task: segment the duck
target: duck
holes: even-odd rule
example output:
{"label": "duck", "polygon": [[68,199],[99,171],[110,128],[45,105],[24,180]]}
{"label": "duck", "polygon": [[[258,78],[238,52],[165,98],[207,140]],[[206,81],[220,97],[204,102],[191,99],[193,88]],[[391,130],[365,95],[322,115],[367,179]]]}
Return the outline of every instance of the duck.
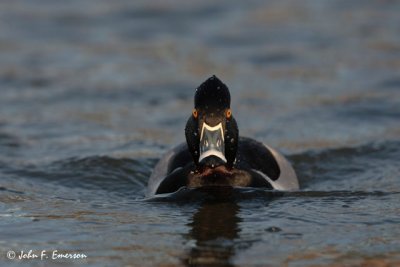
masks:
{"label": "duck", "polygon": [[231,97],[229,89],[220,79],[213,75],[205,81],[196,89],[194,97],[194,107],[186,123],[185,132],[186,141],[172,148],[163,155],[156,164],[148,180],[147,197],[175,192],[183,187],[190,188],[195,188],[213,186],[238,187],[250,187],[284,191],[294,191],[299,189],[299,182],[295,171],[287,158],[275,149],[261,142],[248,137],[240,137],[238,125],[231,109]]}

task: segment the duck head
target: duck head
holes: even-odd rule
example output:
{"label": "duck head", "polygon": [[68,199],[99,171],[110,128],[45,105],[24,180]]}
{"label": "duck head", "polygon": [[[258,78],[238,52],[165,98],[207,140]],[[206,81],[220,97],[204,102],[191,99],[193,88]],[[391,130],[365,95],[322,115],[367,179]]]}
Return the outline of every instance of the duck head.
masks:
{"label": "duck head", "polygon": [[239,134],[237,124],[232,114],[230,107],[230,93],[227,86],[219,80],[216,76],[212,76],[199,86],[196,90],[194,100],[194,108],[191,115],[186,124],[185,132],[188,148],[198,169],[198,170],[213,169],[223,166],[228,169],[231,169],[235,160],[237,150]]}

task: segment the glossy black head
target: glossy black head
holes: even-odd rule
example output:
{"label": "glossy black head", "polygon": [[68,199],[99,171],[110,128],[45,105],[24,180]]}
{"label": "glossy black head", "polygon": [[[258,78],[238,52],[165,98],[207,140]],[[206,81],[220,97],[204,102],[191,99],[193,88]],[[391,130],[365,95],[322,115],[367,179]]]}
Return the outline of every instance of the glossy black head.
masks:
{"label": "glossy black head", "polygon": [[194,108],[192,114],[187,123],[185,131],[186,139],[189,150],[193,157],[195,164],[199,167],[209,167],[213,168],[221,165],[225,165],[229,168],[231,168],[235,159],[239,134],[236,122],[232,115],[230,107],[230,93],[227,86],[219,80],[216,76],[212,76],[199,86],[196,90],[194,102]]}

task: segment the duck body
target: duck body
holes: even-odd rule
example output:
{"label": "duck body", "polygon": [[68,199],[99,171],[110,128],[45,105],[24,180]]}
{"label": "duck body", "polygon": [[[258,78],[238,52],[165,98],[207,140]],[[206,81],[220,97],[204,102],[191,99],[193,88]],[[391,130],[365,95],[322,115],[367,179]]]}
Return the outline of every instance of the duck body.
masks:
{"label": "duck body", "polygon": [[148,181],[147,196],[174,192],[184,186],[192,188],[206,186],[259,187],[270,189],[290,191],[299,189],[299,183],[295,172],[288,160],[276,150],[253,139],[245,137],[240,137],[236,121],[233,117],[230,108],[230,96],[228,88],[217,77],[213,76],[207,80],[196,90],[195,99],[195,107],[185,129],[186,142],[174,147],[163,156],[156,165]]}
{"label": "duck body", "polygon": [[229,170],[224,166],[220,166],[202,173],[197,170],[196,166],[191,158],[190,153],[185,142],[168,151],[156,165],[150,177],[147,192],[148,196],[159,194],[175,192],[180,188],[185,186],[190,187],[211,186],[209,185],[221,186],[256,187],[286,191],[299,190],[299,185],[298,180],[295,172],[288,160],[280,153],[274,149],[250,138],[244,137],[239,137],[238,157],[234,164],[233,168]]}

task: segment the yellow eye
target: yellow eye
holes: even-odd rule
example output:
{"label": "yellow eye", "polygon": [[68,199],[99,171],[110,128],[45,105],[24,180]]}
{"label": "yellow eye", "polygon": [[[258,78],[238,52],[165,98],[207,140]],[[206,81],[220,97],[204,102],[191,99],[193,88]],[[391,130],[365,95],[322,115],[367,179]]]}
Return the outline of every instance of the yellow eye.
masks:
{"label": "yellow eye", "polygon": [[197,118],[198,116],[198,111],[195,109],[193,109],[192,114],[194,118]]}
{"label": "yellow eye", "polygon": [[232,115],[231,109],[227,109],[226,112],[226,118],[229,119]]}

